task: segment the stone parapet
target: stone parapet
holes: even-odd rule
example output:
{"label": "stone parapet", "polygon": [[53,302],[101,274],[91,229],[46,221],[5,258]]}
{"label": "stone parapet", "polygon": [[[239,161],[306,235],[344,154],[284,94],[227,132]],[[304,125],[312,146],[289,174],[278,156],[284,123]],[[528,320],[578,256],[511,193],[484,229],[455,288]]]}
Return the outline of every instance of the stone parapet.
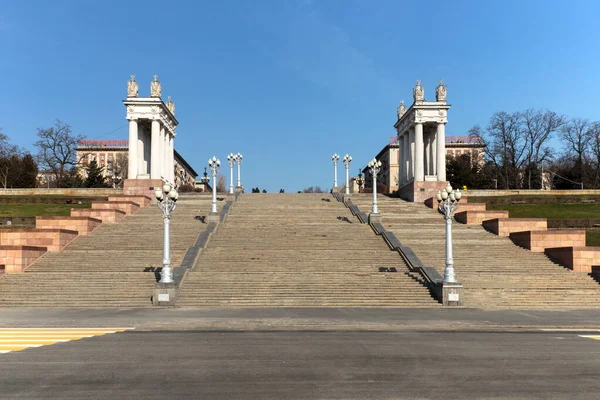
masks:
{"label": "stone parapet", "polygon": [[148,205],[152,202],[152,198],[145,195],[119,195],[115,196],[109,196],[108,199],[109,202],[125,202],[129,201],[133,202],[137,204],[141,207],[144,207]]}
{"label": "stone parapet", "polygon": [[[427,198],[424,202],[425,205],[430,208],[433,208],[437,210],[438,204],[437,198],[435,196],[433,197]],[[468,203],[468,199],[464,197],[462,197],[459,204],[463,205]],[[476,203],[478,204],[482,204],[484,205],[483,210],[485,210],[485,203]]]}
{"label": "stone parapet", "polygon": [[2,245],[0,248],[0,264],[5,265],[5,273],[21,273],[32,264],[47,251],[47,247],[25,246],[9,246]]}
{"label": "stone parapet", "polygon": [[600,247],[558,247],[554,248],[545,248],[545,254],[555,261],[575,272],[582,273],[592,273],[592,267],[595,266],[600,265]]}
{"label": "stone parapet", "polygon": [[36,228],[41,229],[62,229],[76,231],[81,235],[88,235],[100,226],[102,223],[101,219],[85,216],[78,217],[74,216],[38,216],[36,219]]}
{"label": "stone parapet", "polygon": [[48,251],[59,251],[78,236],[78,231],[59,229],[46,229],[27,228],[23,229],[8,229],[0,230],[0,242],[2,245],[15,246],[25,246],[46,247]]}
{"label": "stone parapet", "polygon": [[544,252],[546,248],[567,247],[585,247],[586,235],[584,230],[555,230],[553,231],[534,231],[514,232],[509,235],[510,239],[516,244],[533,252]]}
{"label": "stone parapet", "polygon": [[547,220],[544,218],[494,218],[482,222],[482,226],[487,230],[499,236],[506,237],[514,232],[533,231],[543,231],[547,230]]}
{"label": "stone parapet", "polygon": [[150,199],[154,199],[154,193],[157,188],[161,188],[163,185],[163,181],[160,179],[128,179],[124,181],[123,195],[132,195],[139,196],[141,195],[149,197]]}
{"label": "stone parapet", "polygon": [[115,223],[119,222],[126,216],[126,212],[116,209],[72,209],[71,212],[71,216],[78,217],[90,217],[98,219],[103,223]]}
{"label": "stone parapet", "polygon": [[481,225],[483,221],[496,218],[508,218],[508,211],[460,211],[455,213],[454,217],[457,222],[469,225]]}
{"label": "stone parapet", "polygon": [[447,186],[447,182],[435,181],[414,181],[406,184],[398,190],[398,196],[406,201],[424,203],[427,199],[436,197],[437,192],[441,190]]}
{"label": "stone parapet", "polygon": [[125,212],[127,216],[133,214],[140,209],[140,205],[132,201],[109,201],[107,202],[92,202],[91,207],[94,210],[99,210],[116,209]]}

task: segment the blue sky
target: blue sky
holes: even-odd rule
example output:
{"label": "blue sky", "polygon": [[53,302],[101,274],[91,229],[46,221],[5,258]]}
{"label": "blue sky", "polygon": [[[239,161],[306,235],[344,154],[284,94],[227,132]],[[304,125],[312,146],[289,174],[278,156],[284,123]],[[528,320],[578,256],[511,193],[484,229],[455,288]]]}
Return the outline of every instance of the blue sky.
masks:
{"label": "blue sky", "polygon": [[316,185],[329,189],[333,181],[332,153],[353,155],[353,175],[393,137],[396,109],[401,99],[411,104],[412,88],[418,77],[425,86],[426,98],[433,99],[435,86],[441,77],[448,86],[449,116],[447,135],[462,135],[475,124],[485,125],[493,112],[545,108],[571,116],[600,119],[595,101],[600,91],[600,30],[597,25],[600,1],[430,1],[424,2],[347,0],[165,1],[0,0],[0,128],[16,143],[33,151],[37,127],[50,127],[57,118],[69,123],[75,132],[93,139],[127,139],[124,100],[129,74],[136,74],[141,94],[148,94],[152,74],[159,74],[164,96],[171,95],[177,106],[178,132],[175,147],[200,174],[213,153],[224,161],[228,152],[243,152],[242,183],[248,188],[258,186],[272,192],[283,188],[288,192]]}

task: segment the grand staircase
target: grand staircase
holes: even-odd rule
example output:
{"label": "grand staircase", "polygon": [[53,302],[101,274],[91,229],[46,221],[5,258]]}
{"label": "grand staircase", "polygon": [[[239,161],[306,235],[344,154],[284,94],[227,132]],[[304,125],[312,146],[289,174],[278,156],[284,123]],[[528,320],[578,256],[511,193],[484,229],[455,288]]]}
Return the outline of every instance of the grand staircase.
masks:
{"label": "grand staircase", "polygon": [[420,277],[412,275],[398,254],[389,250],[382,240],[374,235],[370,227],[358,223],[347,209],[328,194],[244,194],[234,204],[224,222],[210,240],[194,268],[185,278],[177,304],[184,307],[440,307],[439,303],[433,299],[429,291],[420,281]]}
{"label": "grand staircase", "polygon": [[[600,285],[587,275],[576,273],[552,262],[543,253],[534,253],[515,245],[507,238],[497,236],[484,230],[481,226],[465,225],[454,222],[452,226],[454,266],[458,279],[464,286],[463,304],[469,307],[492,308],[539,308],[558,309],[581,308],[600,308]],[[440,214],[422,204],[406,202],[397,198],[391,198],[379,195],[378,200],[379,210],[383,217],[383,224],[387,231],[392,231],[402,244],[411,248],[425,265],[433,266],[443,275],[445,260],[445,222]],[[352,196],[352,202],[365,212],[369,212],[371,205],[371,194],[361,194]]]}
{"label": "grand staircase", "polygon": [[[22,274],[9,274],[0,279],[0,306],[63,307],[151,307],[152,288],[156,282],[155,269],[162,266],[163,232],[162,212],[155,205],[150,205],[127,217],[117,224],[103,224],[89,236],[80,236],[59,252],[47,253]],[[209,196],[189,196],[181,195],[171,221],[171,261],[173,266],[179,265],[189,247],[194,244],[198,235],[207,225],[199,218],[207,215],[212,201]]]}

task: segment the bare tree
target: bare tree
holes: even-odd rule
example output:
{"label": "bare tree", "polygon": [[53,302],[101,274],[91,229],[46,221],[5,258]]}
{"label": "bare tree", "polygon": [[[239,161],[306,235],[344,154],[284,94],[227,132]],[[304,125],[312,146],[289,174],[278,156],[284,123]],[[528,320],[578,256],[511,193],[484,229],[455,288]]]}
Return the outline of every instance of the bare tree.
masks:
{"label": "bare tree", "polygon": [[533,167],[537,168],[537,164],[552,158],[552,152],[550,147],[546,145],[554,133],[558,132],[565,122],[565,118],[549,110],[543,111],[530,109],[521,113],[522,121],[523,136],[526,144],[525,162],[527,163],[528,171],[527,181],[528,188],[531,189],[531,183]]}
{"label": "bare tree", "polygon": [[578,170],[578,179],[583,183],[584,173],[584,161],[592,136],[592,125],[588,119],[573,117],[566,122],[562,127],[561,132],[561,138],[566,142],[567,148],[567,153],[575,157],[576,167]]}
{"label": "bare tree", "polygon": [[226,192],[226,178],[225,176],[220,174],[218,177],[217,184],[217,192],[222,193]]}
{"label": "bare tree", "polygon": [[22,171],[18,170],[19,163],[14,163],[15,157],[22,158],[26,153],[21,148],[9,142],[9,137],[3,133],[0,128],[0,182],[3,188],[7,188],[9,185],[9,177],[16,174],[18,176]]}
{"label": "bare tree", "polygon": [[65,187],[70,185],[75,174],[78,163],[76,149],[79,141],[86,137],[82,135],[73,135],[71,131],[71,127],[67,124],[57,120],[54,127],[48,128],[38,128],[37,135],[39,139],[35,144],[38,149],[38,162],[41,168],[52,172],[56,181],[57,187]]}
{"label": "bare tree", "polygon": [[590,157],[593,161],[594,177],[593,186],[596,188],[600,186],[600,121],[592,122],[589,132],[590,141],[589,142],[589,149],[591,153],[591,157]]}
{"label": "bare tree", "polygon": [[520,183],[519,172],[525,161],[526,140],[522,134],[522,118],[521,113],[516,112],[512,113],[501,111],[493,114],[486,131],[489,143],[486,147],[486,155],[503,171],[506,188],[520,188]]}

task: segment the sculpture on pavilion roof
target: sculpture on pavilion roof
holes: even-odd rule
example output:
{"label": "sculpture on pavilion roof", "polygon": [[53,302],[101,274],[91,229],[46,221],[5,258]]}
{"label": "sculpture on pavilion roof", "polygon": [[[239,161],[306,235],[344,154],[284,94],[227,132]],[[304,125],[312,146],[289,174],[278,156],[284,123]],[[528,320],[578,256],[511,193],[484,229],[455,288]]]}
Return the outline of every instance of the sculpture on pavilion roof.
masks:
{"label": "sculpture on pavilion roof", "polygon": [[138,96],[139,86],[135,79],[135,75],[132,74],[130,79],[127,84],[127,87],[128,97],[136,97]]}
{"label": "sculpture on pavilion roof", "polygon": [[171,112],[172,115],[175,115],[175,105],[173,101],[172,100],[171,96],[168,96],[168,100],[166,104],[167,109]]}
{"label": "sculpture on pavilion roof", "polygon": [[441,79],[440,78],[439,84],[436,88],[436,101],[441,102],[445,102],[446,100],[447,89],[446,85],[443,84],[443,80]]}
{"label": "sculpture on pavilion roof", "polygon": [[158,76],[154,74],[154,79],[151,83],[150,87],[151,91],[151,97],[161,97],[162,92],[162,88],[161,84],[158,80]]}
{"label": "sculpture on pavilion roof", "polygon": [[424,88],[421,84],[420,80],[418,79],[416,80],[417,84],[413,90],[413,99],[415,102],[418,101],[423,101],[424,99]]}
{"label": "sculpture on pavilion roof", "polygon": [[404,100],[401,100],[399,107],[397,109],[397,113],[398,119],[401,119],[402,117],[406,112],[406,107],[404,103]]}

